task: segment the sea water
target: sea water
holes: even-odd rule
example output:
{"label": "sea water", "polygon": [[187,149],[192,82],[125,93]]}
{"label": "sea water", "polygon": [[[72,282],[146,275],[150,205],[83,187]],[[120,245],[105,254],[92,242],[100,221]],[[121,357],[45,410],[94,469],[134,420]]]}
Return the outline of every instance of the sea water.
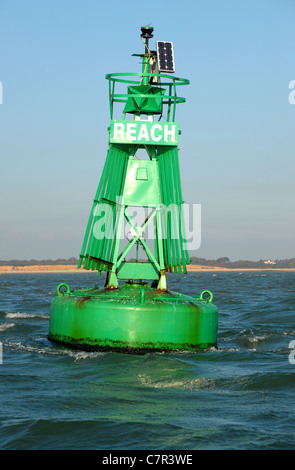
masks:
{"label": "sea water", "polygon": [[0,275],[1,298],[0,303],[0,397],[0,450],[64,449],[115,450],[170,450],[255,449],[294,449],[295,421],[294,402],[295,384],[295,273],[276,271],[240,272],[202,272],[168,276],[169,289],[198,296],[204,288],[211,290],[219,310],[219,324],[218,347],[203,351],[150,353],[143,355],[132,355],[115,352],[84,352],[62,347],[50,342],[47,337],[51,301],[60,282],[67,282],[72,289],[104,283],[95,273],[5,274]]}

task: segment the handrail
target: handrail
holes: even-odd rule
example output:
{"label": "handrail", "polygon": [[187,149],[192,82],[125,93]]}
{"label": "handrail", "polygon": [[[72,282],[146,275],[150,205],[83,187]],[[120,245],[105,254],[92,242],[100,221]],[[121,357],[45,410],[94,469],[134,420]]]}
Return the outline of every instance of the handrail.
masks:
{"label": "handrail", "polygon": [[142,72],[140,73],[111,73],[106,75],[105,78],[109,80],[112,80],[118,82],[134,84],[138,84],[138,82],[133,80],[123,80],[119,78],[112,78],[115,77],[125,77],[129,76],[148,77],[155,77],[164,78],[170,80],[169,82],[161,82],[162,87],[163,86],[168,86],[172,83],[170,82],[173,81],[177,82],[177,85],[187,85],[190,83],[188,79],[177,77],[173,75],[159,74]]}
{"label": "handrail", "polygon": [[[151,86],[161,88],[169,87],[169,95],[163,95],[159,97],[162,101],[162,105],[168,105],[167,120],[170,120],[170,116],[171,106],[173,106],[173,122],[175,119],[176,104],[183,103],[187,100],[186,99],[177,95],[176,87],[181,86],[188,85],[189,81],[188,79],[176,77],[173,75],[150,73],[140,72],[142,73],[111,73],[106,75],[105,77],[109,82],[109,92],[110,114],[112,120],[113,118],[113,105],[115,102],[122,103],[126,103],[128,99],[134,97],[139,98],[143,97],[148,99],[154,97],[153,95],[125,93],[115,93],[115,84],[119,83],[131,85],[140,85],[141,81],[143,77],[157,77],[160,79],[164,79],[165,81],[159,81],[159,83],[151,84]],[[140,78],[141,80],[133,80],[134,76]],[[123,118],[125,118],[125,114],[123,112]]]}

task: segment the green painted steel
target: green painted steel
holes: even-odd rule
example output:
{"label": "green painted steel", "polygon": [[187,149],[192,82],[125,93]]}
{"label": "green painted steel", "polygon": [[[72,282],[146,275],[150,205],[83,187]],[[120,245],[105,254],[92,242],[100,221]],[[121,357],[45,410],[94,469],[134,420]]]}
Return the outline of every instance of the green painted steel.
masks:
{"label": "green painted steel", "polygon": [[113,262],[112,256],[114,245],[113,241],[119,236],[117,225],[120,206],[120,200],[123,191],[122,180],[125,174],[128,163],[128,153],[123,149],[110,145],[102,175],[94,200],[88,222],[78,266],[90,270],[107,271],[111,269]]}
{"label": "green painted steel", "polygon": [[143,238],[133,240],[139,242],[151,263],[158,266],[158,279],[161,270],[186,273],[186,265],[190,263],[185,241],[185,226],[183,220],[183,206],[177,146],[149,146],[153,148],[152,158],[148,160],[139,160],[134,158],[138,147],[124,144],[110,144],[106,162],[91,212],[86,232],[78,267],[117,273],[123,253],[124,257],[133,246],[125,240],[125,246],[120,252],[117,247],[122,246],[120,237],[124,220],[132,227],[132,219],[128,212],[128,206],[136,206],[154,208],[155,212],[150,216],[148,224],[154,219],[155,242],[153,254]]}
{"label": "green painted steel", "polygon": [[[163,286],[163,274],[167,271],[186,274],[186,265],[190,263],[185,241],[185,230],[182,209],[182,200],[178,156],[178,147],[179,127],[175,119],[176,105],[186,101],[177,95],[177,87],[189,84],[189,80],[169,75],[151,73],[149,63],[152,54],[146,45],[146,53],[142,55],[142,73],[126,73],[108,74],[111,122],[109,129],[109,148],[105,165],[91,211],[85,235],[78,266],[88,270],[97,270],[99,274],[105,270],[108,274],[108,287],[118,287],[117,278],[126,273],[126,279],[137,279],[140,271],[133,266],[127,267],[125,257],[130,254],[132,246],[141,247],[147,263],[150,263],[150,270],[144,265],[139,279],[151,279],[151,273],[156,272],[158,282]],[[127,223],[137,233],[130,215],[129,206],[155,208],[148,219],[148,225],[144,219],[140,226],[153,231],[155,240],[153,248],[145,242],[143,230],[137,234],[132,242],[119,239]],[[124,103],[121,119],[114,119],[114,103]],[[142,149],[147,152],[147,159],[139,160],[136,153]],[[118,93],[115,88],[119,85],[127,86],[127,91]],[[127,120],[125,114],[134,114],[134,121]],[[162,122],[153,118],[160,113]],[[149,120],[142,120],[142,115],[147,115]],[[166,121],[163,116],[166,107]],[[120,266],[124,261],[124,269]]]}
{"label": "green painted steel", "polygon": [[118,269],[117,275],[118,279],[140,279],[142,278],[148,280],[158,280],[158,272],[156,267],[152,263],[140,262],[122,262]]}
{"label": "green painted steel", "polygon": [[124,109],[124,113],[135,113],[158,114],[162,114],[163,111],[162,98],[165,92],[165,89],[159,88],[149,85],[140,85],[136,86],[132,86],[128,87],[128,97],[127,102]]}
{"label": "green painted steel", "polygon": [[[111,119],[114,119],[114,103],[122,103],[127,104],[127,101],[131,98],[137,99],[139,97],[145,98],[143,93],[141,97],[137,92],[136,94],[126,93],[116,93],[116,86],[124,84],[139,86],[145,78],[148,81],[153,78],[158,78],[161,80],[159,85],[155,85],[155,88],[159,88],[168,90],[168,94],[163,95],[162,100],[162,104],[163,106],[167,105],[167,121],[175,121],[176,109],[176,105],[186,101],[184,97],[180,97],[177,93],[178,86],[189,85],[189,80],[171,75],[151,73],[149,72],[144,72],[140,73],[117,73],[107,74],[106,78],[109,82],[109,95],[110,113]],[[150,99],[154,99],[154,95],[148,96],[144,95]],[[122,119],[125,119],[125,113],[123,109]]]}
{"label": "green painted steel", "polygon": [[183,350],[208,348],[217,344],[217,308],[212,304],[210,296],[208,299],[195,298],[172,292],[162,293],[148,286],[141,284],[126,284],[119,290],[111,291],[95,288],[79,291],[60,293],[54,298],[51,309],[49,339],[75,348],[92,350],[111,349],[117,348],[131,352],[141,352],[145,350],[169,350],[174,349]]}
{"label": "green painted steel", "polygon": [[[100,289],[96,287],[72,291],[68,285],[60,284],[51,306],[49,333],[50,340],[81,349],[117,349],[121,351],[140,352],[145,350],[200,349],[217,346],[218,312],[212,302],[213,296],[209,291],[203,291],[198,298],[168,291],[166,272],[185,273],[190,262],[186,241],[178,150],[179,126],[175,119],[177,105],[186,101],[178,95],[179,86],[188,85],[188,80],[170,75],[151,73],[151,62],[156,60],[155,52],[149,51],[147,35],[145,45],[145,53],[137,55],[142,58],[142,73],[108,74],[110,111],[109,146],[103,170],[91,209],[78,264],[79,268],[106,273],[105,289]],[[133,208],[143,210],[141,221],[133,219]],[[118,286],[121,279],[127,281],[123,286]],[[115,108],[122,114],[115,118]],[[143,27],[143,35],[151,29]],[[152,281],[151,286],[145,281]],[[135,260],[132,254],[135,250]]]}

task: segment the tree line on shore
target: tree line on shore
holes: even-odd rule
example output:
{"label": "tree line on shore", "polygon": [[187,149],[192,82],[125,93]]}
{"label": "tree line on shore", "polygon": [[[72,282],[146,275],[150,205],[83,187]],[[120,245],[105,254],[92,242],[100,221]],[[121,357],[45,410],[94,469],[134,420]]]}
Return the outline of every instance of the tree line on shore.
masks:
{"label": "tree line on shore", "polygon": [[49,259],[38,260],[34,259],[28,260],[21,260],[15,259],[3,261],[4,260],[0,260],[0,266],[21,266],[52,265],[77,265],[78,261],[75,257],[72,257],[67,259],[61,258],[55,260]]}
{"label": "tree line on shore", "polygon": [[215,260],[211,259],[207,259],[195,257],[191,257],[191,264],[195,264],[207,266],[215,266],[226,268],[250,268],[261,268],[265,269],[286,268],[295,268],[295,258],[280,260],[277,259],[273,260],[268,260],[262,259],[258,261],[244,260],[240,260],[232,261],[227,257],[221,257]]}
{"label": "tree line on shore", "polygon": [[[221,257],[217,259],[208,259],[195,257],[191,257],[191,264],[193,265],[214,266],[226,268],[261,268],[265,269],[288,268],[295,268],[295,258],[280,260],[262,260],[257,261],[243,260],[232,261],[227,257]],[[46,265],[77,265],[79,259],[72,257],[67,259],[61,258],[55,260],[49,259],[38,260],[34,259],[28,260],[21,260],[13,259],[4,261],[0,259],[0,266],[23,266]]]}

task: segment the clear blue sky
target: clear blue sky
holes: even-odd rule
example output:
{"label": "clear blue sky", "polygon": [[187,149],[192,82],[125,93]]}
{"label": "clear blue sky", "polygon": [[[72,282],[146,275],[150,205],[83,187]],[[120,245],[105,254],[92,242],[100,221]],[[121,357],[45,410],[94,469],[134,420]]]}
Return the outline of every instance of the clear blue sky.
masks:
{"label": "clear blue sky", "polygon": [[173,41],[177,76],[189,78],[191,85],[181,89],[188,102],[179,106],[177,118],[181,127],[180,158],[184,201],[202,204],[202,245],[194,255],[207,258],[227,256],[231,259],[290,258],[295,256],[295,185],[294,140],[295,106],[289,103],[289,82],[295,79],[294,53],[295,35],[295,0],[217,0],[149,1],[144,4],[138,1],[50,0],[0,0],[0,80],[3,86],[3,102],[0,106],[0,157],[1,161],[0,208],[0,259],[23,259],[66,258],[79,255],[91,205],[94,197],[107,151],[109,118],[107,72],[140,72],[139,61],[131,54],[143,52],[143,45],[139,37],[141,26],[150,23],[154,28],[154,39]]}

